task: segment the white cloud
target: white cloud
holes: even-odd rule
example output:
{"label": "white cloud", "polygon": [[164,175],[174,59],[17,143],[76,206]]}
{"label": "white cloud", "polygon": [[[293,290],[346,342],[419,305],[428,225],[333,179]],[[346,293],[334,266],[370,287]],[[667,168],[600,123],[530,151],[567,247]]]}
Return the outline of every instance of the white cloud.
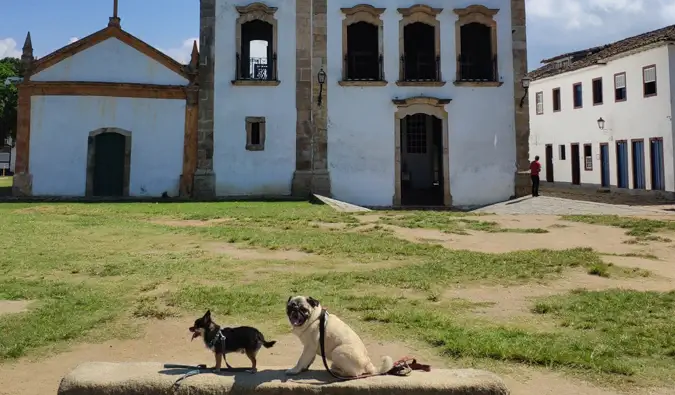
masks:
{"label": "white cloud", "polygon": [[157,48],[159,50],[183,64],[187,64],[190,60],[194,42],[197,41],[197,45],[199,49],[199,42],[198,38],[188,38],[182,42],[179,46],[166,49]]}
{"label": "white cloud", "polygon": [[628,37],[675,23],[675,0],[526,0],[528,17],[528,47],[530,68],[537,67],[541,59],[550,57],[563,53],[609,43]]}
{"label": "white cloud", "polygon": [[17,47],[17,43],[14,39],[10,38],[0,39],[0,59],[7,57],[12,57],[19,58],[22,54],[21,50]]}

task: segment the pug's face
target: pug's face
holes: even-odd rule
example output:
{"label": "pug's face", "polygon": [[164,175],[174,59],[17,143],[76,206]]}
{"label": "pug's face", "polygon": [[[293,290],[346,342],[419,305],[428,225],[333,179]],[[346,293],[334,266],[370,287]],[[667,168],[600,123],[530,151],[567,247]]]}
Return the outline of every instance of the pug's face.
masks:
{"label": "pug's face", "polygon": [[290,322],[293,327],[300,327],[304,325],[311,316],[313,312],[316,308],[320,308],[320,302],[312,297],[300,296],[290,296],[287,302],[286,311]]}

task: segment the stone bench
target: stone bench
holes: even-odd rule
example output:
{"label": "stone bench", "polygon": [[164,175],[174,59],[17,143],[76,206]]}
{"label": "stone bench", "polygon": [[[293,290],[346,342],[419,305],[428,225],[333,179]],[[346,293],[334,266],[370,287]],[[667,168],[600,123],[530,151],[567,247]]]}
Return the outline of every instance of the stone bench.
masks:
{"label": "stone bench", "polygon": [[497,376],[489,372],[472,369],[460,369],[456,370],[434,369],[430,372],[415,371],[408,377],[386,376],[378,376],[350,381],[338,382],[323,370],[311,370],[296,376],[285,376],[285,368],[262,368],[255,374],[240,372],[202,373],[183,379],[178,387],[174,389],[174,383],[191,369],[184,368],[172,368],[160,363],[116,363],[93,362],[80,365],[62,379],[57,395],[178,395],[255,394],[269,395],[302,394],[348,395],[354,394],[377,395],[508,395],[509,393],[503,381]]}

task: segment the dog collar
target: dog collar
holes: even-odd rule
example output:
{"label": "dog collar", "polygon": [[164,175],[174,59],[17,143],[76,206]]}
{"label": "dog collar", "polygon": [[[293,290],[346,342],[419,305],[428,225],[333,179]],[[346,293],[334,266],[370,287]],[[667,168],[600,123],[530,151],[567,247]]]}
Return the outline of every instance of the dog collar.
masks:
{"label": "dog collar", "polygon": [[222,329],[217,332],[217,333],[215,337],[208,344],[209,348],[214,348],[218,342],[222,343],[223,348],[225,348],[226,336],[222,333]]}

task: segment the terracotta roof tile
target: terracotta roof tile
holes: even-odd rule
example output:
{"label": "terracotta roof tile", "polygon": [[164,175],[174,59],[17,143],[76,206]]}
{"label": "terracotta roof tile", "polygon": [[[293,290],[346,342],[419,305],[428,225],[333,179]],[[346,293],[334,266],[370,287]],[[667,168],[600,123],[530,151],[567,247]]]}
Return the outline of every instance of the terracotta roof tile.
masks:
{"label": "terracotta roof tile", "polygon": [[[559,74],[584,68],[596,64],[600,60],[649,45],[661,42],[675,41],[675,25],[671,25],[659,29],[624,39],[607,45],[590,48],[559,55],[542,61],[545,65],[527,74],[533,80],[550,77]],[[561,66],[557,61],[567,58],[571,58],[569,63]]]}

